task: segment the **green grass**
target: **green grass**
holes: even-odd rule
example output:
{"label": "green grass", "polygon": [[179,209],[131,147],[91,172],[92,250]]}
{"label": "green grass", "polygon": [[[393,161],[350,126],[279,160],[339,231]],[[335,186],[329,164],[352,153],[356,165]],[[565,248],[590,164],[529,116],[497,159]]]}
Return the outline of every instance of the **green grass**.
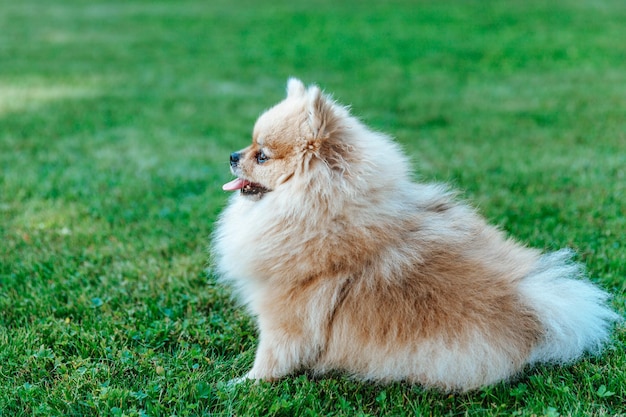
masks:
{"label": "green grass", "polygon": [[304,1],[152,1],[22,0],[0,3],[0,410],[0,416],[63,415],[260,415],[542,415],[603,416],[626,415],[626,331],[621,325],[605,354],[567,367],[542,367],[530,369],[517,380],[465,395],[447,395],[404,384],[384,386],[356,383],[337,375],[316,381],[304,374],[273,384],[225,386],[224,382],[247,371],[253,359],[257,336],[251,320],[230,301],[230,293],[207,272],[207,249],[213,222],[227,199],[219,186],[228,179],[228,152],[246,146],[256,115],[282,97],[288,75],[319,83],[374,128],[395,135],[415,161],[415,175],[427,180],[450,181],[491,220],[525,243],[548,250],[566,246],[576,248],[594,280],[615,294],[614,305],[624,315],[626,293],[626,10],[622,0],[508,1]]}

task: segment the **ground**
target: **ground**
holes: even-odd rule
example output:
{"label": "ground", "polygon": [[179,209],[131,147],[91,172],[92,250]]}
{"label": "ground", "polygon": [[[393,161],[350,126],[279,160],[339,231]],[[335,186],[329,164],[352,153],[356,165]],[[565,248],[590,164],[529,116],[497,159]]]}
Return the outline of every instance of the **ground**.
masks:
{"label": "ground", "polygon": [[152,1],[22,0],[0,4],[0,408],[0,415],[179,415],[521,415],[626,415],[626,332],[621,324],[605,353],[572,366],[530,368],[518,379],[465,395],[448,395],[400,383],[384,386],[352,382],[340,374],[317,380],[305,374],[271,384],[227,386],[223,383],[251,367],[257,336],[251,320],[211,274],[207,250],[213,223],[227,198],[220,185],[228,180],[228,154],[248,143],[254,119],[282,97],[289,75],[320,84],[370,126],[395,136],[414,161],[416,179],[450,182],[492,222],[526,244],[548,250],[572,246],[590,271],[591,279],[614,294],[613,305],[624,316],[626,295],[626,13],[622,0],[511,1],[325,1]]}

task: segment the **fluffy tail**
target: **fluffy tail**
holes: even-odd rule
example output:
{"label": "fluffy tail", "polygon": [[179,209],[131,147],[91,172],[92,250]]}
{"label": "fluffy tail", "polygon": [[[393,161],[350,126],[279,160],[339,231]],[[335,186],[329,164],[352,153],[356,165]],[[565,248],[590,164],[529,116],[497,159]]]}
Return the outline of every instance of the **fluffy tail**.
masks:
{"label": "fluffy tail", "polygon": [[612,325],[621,318],[606,304],[610,295],[585,279],[585,272],[582,266],[572,261],[572,250],[560,250],[560,251],[542,256],[535,270],[520,283],[520,290],[527,303],[536,311],[545,330],[544,338],[531,353],[529,363],[545,362],[562,363],[574,361],[586,352],[598,353],[605,342],[609,339]]}

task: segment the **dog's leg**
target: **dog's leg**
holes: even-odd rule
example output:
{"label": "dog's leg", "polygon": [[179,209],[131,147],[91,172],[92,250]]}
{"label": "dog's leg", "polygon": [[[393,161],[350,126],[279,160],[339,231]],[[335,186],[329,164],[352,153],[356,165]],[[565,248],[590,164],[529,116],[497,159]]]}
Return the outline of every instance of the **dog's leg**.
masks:
{"label": "dog's leg", "polygon": [[[345,286],[315,286],[309,281],[308,288],[300,289],[299,297],[295,303],[293,295],[269,298],[267,302],[258,308],[258,323],[260,339],[252,369],[242,378],[238,382],[248,379],[257,380],[274,381],[302,369],[314,366],[324,351],[336,306],[343,300]],[[315,300],[315,304],[308,304],[306,300]]]}
{"label": "dog's leg", "polygon": [[283,338],[283,342],[277,342],[277,340],[263,335],[257,350],[253,367],[247,374],[241,377],[233,379],[228,382],[229,386],[239,384],[248,380],[259,381],[275,381],[301,368],[302,364],[302,356],[299,352],[303,350],[300,346],[303,346],[303,342],[298,343],[293,340],[288,341]]}
{"label": "dog's leg", "polygon": [[305,348],[306,344],[302,341],[291,338],[283,332],[273,332],[270,334],[262,334],[259,346],[257,350],[253,368],[246,374],[245,379],[273,381],[285,376],[299,369],[303,364],[303,360],[306,355]]}

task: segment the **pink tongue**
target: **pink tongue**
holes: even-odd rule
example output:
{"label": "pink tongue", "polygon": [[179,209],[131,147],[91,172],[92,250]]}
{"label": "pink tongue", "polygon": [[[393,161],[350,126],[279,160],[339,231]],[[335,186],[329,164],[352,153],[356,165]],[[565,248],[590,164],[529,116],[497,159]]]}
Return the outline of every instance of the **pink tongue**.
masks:
{"label": "pink tongue", "polygon": [[241,189],[246,185],[248,184],[248,181],[238,178],[228,183],[227,183],[222,186],[222,189],[226,191],[233,191]]}

